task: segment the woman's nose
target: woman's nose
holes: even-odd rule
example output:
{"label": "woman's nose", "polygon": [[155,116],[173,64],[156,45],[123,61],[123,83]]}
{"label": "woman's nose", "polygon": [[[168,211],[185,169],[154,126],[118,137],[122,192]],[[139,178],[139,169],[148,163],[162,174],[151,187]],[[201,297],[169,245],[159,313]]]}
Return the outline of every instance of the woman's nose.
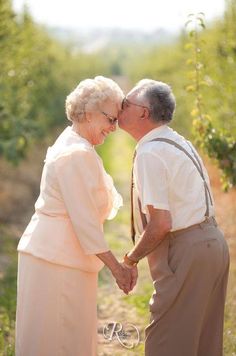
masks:
{"label": "woman's nose", "polygon": [[117,123],[113,123],[112,125],[111,123],[110,130],[114,132],[115,130],[116,132],[117,127]]}

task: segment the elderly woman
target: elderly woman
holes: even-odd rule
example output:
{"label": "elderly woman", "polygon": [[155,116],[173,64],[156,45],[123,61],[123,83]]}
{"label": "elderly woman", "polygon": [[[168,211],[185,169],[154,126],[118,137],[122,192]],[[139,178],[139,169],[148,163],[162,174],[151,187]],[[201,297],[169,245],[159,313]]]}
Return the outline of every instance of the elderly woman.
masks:
{"label": "elderly woman", "polygon": [[107,136],[116,129],[117,117],[123,97],[123,93],[116,83],[110,79],[101,76],[82,81],[69,95],[66,100],[66,114],[72,125],[67,127],[48,150],[42,175],[39,197],[35,205],[35,213],[20,240],[18,247],[19,254],[16,329],[16,356],[96,356],[97,335],[96,294],[98,273],[105,263],[111,271],[119,286],[127,294],[135,282],[130,271],[117,261],[107,245],[103,233],[103,224],[105,219],[114,217],[122,202],[121,198],[114,188],[112,179],[105,171],[101,160],[93,147],[102,144]]}

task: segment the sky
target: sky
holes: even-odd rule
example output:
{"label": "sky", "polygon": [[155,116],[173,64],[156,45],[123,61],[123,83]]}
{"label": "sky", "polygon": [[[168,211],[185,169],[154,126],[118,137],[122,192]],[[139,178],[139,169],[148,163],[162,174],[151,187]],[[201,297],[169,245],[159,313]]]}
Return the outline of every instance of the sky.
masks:
{"label": "sky", "polygon": [[38,0],[13,0],[13,6],[16,11],[22,9],[23,4],[27,4],[33,17],[37,22],[52,26],[67,28],[111,28],[134,29],[150,32],[156,29],[162,28],[167,30],[174,31],[181,28],[187,20],[187,15],[191,13],[205,12],[205,17],[207,22],[214,18],[222,15],[224,10],[224,0],[142,0],[144,1],[136,0]]}

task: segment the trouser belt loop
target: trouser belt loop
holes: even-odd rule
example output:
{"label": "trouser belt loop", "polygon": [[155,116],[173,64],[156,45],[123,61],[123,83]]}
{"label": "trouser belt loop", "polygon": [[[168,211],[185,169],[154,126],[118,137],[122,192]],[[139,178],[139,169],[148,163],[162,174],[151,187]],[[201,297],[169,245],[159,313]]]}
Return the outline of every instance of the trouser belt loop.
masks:
{"label": "trouser belt loop", "polygon": [[216,220],[215,217],[212,217],[212,221],[215,227],[219,226],[218,225]]}
{"label": "trouser belt loop", "polygon": [[202,228],[207,225],[214,225],[216,228],[218,225],[214,216],[210,216],[212,217],[206,217],[204,221],[203,222],[199,224]]}

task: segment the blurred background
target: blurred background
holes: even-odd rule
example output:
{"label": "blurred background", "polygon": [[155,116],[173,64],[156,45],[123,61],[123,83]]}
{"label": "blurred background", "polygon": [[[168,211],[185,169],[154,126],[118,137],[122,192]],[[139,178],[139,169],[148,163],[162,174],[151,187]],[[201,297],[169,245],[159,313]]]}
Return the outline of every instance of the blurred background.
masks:
{"label": "blurred background", "polygon": [[[209,171],[216,204],[216,215],[229,243],[231,256],[231,267],[226,310],[224,356],[236,356],[236,266],[236,203],[236,102],[235,98],[236,78],[236,0],[202,0],[153,1],[138,2],[120,0],[116,2],[106,0],[92,1],[14,0],[0,0],[0,356],[14,355],[14,326],[16,289],[17,243],[34,210],[34,203],[39,192],[40,176],[47,147],[52,144],[59,132],[68,125],[64,111],[65,96],[83,79],[100,75],[111,77],[119,83],[125,93],[139,80],[145,77],[163,81],[170,84],[176,96],[177,106],[175,117],[171,126],[196,144],[201,153]],[[143,329],[148,322],[148,301],[152,292],[152,286],[146,263],[142,261],[140,265],[140,278],[136,288],[128,298],[119,291],[105,267],[100,275],[98,300],[99,330],[99,355],[143,355]],[[115,220],[106,224],[105,233],[111,247],[119,258],[132,246],[129,237],[129,185],[132,154],[135,143],[127,134],[118,129],[97,149],[103,159],[106,170],[111,174],[118,189],[124,197],[124,206]],[[103,325],[112,320],[120,322],[128,321],[139,328],[141,340],[138,346],[130,350],[121,346],[117,340],[105,340],[102,334]]]}

